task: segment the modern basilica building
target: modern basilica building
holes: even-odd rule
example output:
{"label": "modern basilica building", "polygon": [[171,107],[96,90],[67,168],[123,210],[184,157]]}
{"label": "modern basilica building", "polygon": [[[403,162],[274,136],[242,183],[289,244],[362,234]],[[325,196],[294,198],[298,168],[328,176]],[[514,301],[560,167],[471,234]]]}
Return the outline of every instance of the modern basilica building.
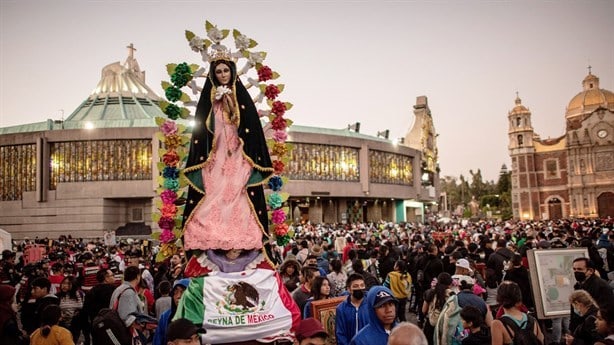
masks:
{"label": "modern basilica building", "polygon": [[570,100],[565,113],[566,132],[558,138],[550,139],[542,139],[535,132],[531,124],[531,111],[521,103],[520,98],[516,97],[515,106],[508,114],[509,126],[509,151],[512,162],[512,203],[514,219],[554,219],[571,217],[590,218],[614,216],[614,92],[599,88],[599,78],[592,74],[589,66],[589,72],[582,82],[582,90]]}
{"label": "modern basilica building", "polygon": [[[104,66],[100,81],[91,95],[64,120],[43,122],[0,128],[0,227],[11,233],[14,239],[41,237],[56,238],[61,235],[89,238],[102,237],[105,231],[115,231],[117,235],[149,235],[157,226],[152,219],[157,181],[160,142],[156,137],[155,117],[165,117],[158,105],[160,99],[145,82],[145,75],[133,55],[134,49],[130,44],[128,59],[123,63],[117,62]],[[314,128],[295,125],[289,128],[289,140],[294,146],[287,173],[290,180],[284,191],[291,195],[289,200],[292,220],[336,223],[421,220],[438,199],[439,168],[435,129],[426,96],[417,97],[413,111],[415,118],[405,137],[397,142],[383,138],[360,133],[358,123],[343,129]]]}

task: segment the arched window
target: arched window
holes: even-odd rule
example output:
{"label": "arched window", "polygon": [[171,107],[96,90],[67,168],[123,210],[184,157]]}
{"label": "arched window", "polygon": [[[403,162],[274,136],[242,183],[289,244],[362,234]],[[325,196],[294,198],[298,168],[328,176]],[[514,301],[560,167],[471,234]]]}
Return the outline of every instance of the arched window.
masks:
{"label": "arched window", "polygon": [[518,135],[517,138],[518,146],[523,146],[523,137],[522,135]]}
{"label": "arched window", "polygon": [[517,127],[521,126],[521,117],[517,117],[516,120],[516,125]]}

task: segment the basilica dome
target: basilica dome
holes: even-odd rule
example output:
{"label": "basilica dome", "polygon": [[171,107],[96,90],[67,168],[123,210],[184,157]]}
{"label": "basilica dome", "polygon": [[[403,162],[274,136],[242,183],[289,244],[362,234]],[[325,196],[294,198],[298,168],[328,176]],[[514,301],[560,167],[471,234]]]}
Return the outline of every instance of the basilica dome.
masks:
{"label": "basilica dome", "polygon": [[614,93],[608,90],[602,89],[599,88],[599,78],[589,71],[589,73],[582,82],[583,90],[571,99],[566,111],[566,119],[570,119],[580,115],[588,114],[600,107],[611,109],[614,109]]}

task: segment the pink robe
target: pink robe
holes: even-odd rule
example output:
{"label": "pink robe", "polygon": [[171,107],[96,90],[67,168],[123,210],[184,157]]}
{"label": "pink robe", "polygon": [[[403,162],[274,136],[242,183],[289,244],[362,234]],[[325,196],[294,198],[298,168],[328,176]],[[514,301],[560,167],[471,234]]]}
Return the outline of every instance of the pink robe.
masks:
{"label": "pink robe", "polygon": [[253,208],[247,195],[246,185],[252,170],[250,163],[243,155],[243,144],[239,139],[236,126],[224,119],[221,102],[217,101],[213,106],[215,121],[214,145],[209,157],[204,166],[202,172],[205,189],[205,194],[194,210],[184,232],[184,245],[186,250],[197,249],[205,250],[210,249],[243,249],[248,250],[262,248],[262,238],[263,232],[254,214]]}

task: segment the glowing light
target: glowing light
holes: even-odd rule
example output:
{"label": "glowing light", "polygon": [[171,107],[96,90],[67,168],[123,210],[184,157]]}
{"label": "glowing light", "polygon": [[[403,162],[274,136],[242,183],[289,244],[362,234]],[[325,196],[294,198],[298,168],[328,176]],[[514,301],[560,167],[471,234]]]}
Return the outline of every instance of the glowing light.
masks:
{"label": "glowing light", "polygon": [[93,123],[88,121],[88,122],[85,123],[84,128],[89,130],[94,129],[94,125]]}
{"label": "glowing light", "polygon": [[194,127],[196,123],[193,119],[192,121],[189,121],[189,125],[190,127]]}

